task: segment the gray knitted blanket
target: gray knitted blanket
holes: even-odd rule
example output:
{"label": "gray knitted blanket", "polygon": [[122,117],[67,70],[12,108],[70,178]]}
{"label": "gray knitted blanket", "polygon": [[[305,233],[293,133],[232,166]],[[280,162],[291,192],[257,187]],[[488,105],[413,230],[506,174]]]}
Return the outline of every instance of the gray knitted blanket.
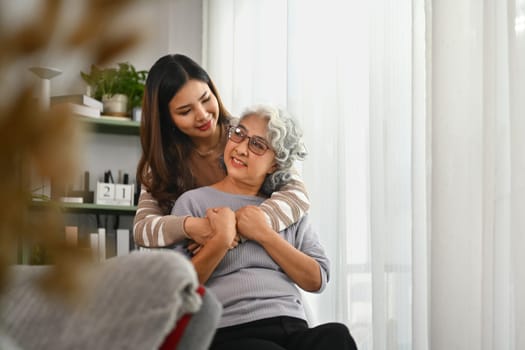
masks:
{"label": "gray knitted blanket", "polygon": [[134,252],[128,255],[112,258],[99,265],[86,277],[92,285],[82,303],[72,306],[43,293],[34,285],[34,280],[50,267],[38,266],[11,266],[13,279],[0,301],[0,328],[24,350],[37,349],[158,349],[181,315],[196,312],[202,303],[200,297],[196,292],[198,281],[193,265],[184,257],[175,251],[162,251]]}

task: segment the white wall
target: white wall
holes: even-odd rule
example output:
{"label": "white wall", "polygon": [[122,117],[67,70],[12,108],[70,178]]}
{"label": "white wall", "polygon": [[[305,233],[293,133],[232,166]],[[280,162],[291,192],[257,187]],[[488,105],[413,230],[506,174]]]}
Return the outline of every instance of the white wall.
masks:
{"label": "white wall", "polygon": [[[201,62],[202,50],[202,1],[187,0],[150,0],[148,1],[138,1],[128,8],[114,23],[114,29],[130,28],[135,29],[140,33],[142,40],[138,46],[116,58],[113,62],[129,61],[139,69],[149,69],[156,59],[165,54],[178,52],[186,54]],[[32,73],[28,72],[27,68],[32,65],[52,66],[61,69],[64,73],[52,80],[51,91],[53,95],[74,92],[81,92],[85,89],[79,74],[80,71],[88,70],[91,63],[86,57],[85,52],[75,51],[65,51],[61,49],[65,34],[70,33],[85,11],[84,7],[87,1],[64,1],[60,18],[50,47],[41,54],[31,57],[16,65],[11,69],[13,80],[18,80],[22,77],[33,77]],[[0,31],[9,33],[40,16],[43,2],[39,0],[0,0]]]}

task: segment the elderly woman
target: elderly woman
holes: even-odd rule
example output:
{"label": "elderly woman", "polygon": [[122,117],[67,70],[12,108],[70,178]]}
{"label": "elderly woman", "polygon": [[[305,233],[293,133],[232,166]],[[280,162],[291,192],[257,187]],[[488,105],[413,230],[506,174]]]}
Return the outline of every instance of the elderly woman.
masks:
{"label": "elderly woman", "polygon": [[[331,323],[309,328],[298,287],[310,292],[320,292],[325,288],[329,275],[329,262],[307,215],[297,223],[280,232],[276,232],[268,225],[263,213],[257,206],[288,180],[294,160],[303,160],[306,153],[301,140],[301,133],[296,121],[282,111],[268,106],[259,106],[246,111],[240,119],[239,124],[230,128],[224,152],[224,163],[228,176],[215,184],[186,192],[178,198],[171,213],[179,216],[188,215],[208,218],[216,234],[191,258],[199,278],[217,297],[223,306],[223,315],[211,349],[324,349],[357,349],[345,324]],[[245,242],[232,249],[238,233],[244,238]]]}

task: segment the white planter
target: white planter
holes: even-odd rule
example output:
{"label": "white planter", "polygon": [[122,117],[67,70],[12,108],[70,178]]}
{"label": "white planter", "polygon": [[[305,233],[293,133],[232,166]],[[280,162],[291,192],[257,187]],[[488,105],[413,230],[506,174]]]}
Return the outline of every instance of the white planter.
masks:
{"label": "white planter", "polygon": [[127,103],[128,105],[128,96],[121,94],[117,94],[110,96],[105,94],[102,98],[103,106],[103,112],[105,115],[118,116],[128,116]]}

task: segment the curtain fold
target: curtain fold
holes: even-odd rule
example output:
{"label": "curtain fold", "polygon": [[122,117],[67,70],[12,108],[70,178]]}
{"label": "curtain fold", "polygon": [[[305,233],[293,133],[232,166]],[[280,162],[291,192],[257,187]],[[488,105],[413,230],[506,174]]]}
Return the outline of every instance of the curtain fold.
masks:
{"label": "curtain fold", "polygon": [[510,349],[525,349],[525,255],[521,253],[525,245],[525,184],[525,44],[525,0],[517,0],[507,2],[507,7],[502,5],[498,12],[500,16],[509,19],[501,22],[508,31],[502,30],[502,35],[509,38],[507,60],[500,62],[500,69],[505,70],[508,87],[508,112],[505,123],[505,133],[498,134],[504,139],[506,146],[502,151],[506,153],[507,186],[504,193],[507,202],[504,208],[509,218],[507,227],[501,228],[510,232],[508,239],[508,269],[508,281],[511,287],[508,295],[501,296],[508,301],[504,313],[508,326],[508,332],[503,331],[502,335],[509,337],[508,344]]}

